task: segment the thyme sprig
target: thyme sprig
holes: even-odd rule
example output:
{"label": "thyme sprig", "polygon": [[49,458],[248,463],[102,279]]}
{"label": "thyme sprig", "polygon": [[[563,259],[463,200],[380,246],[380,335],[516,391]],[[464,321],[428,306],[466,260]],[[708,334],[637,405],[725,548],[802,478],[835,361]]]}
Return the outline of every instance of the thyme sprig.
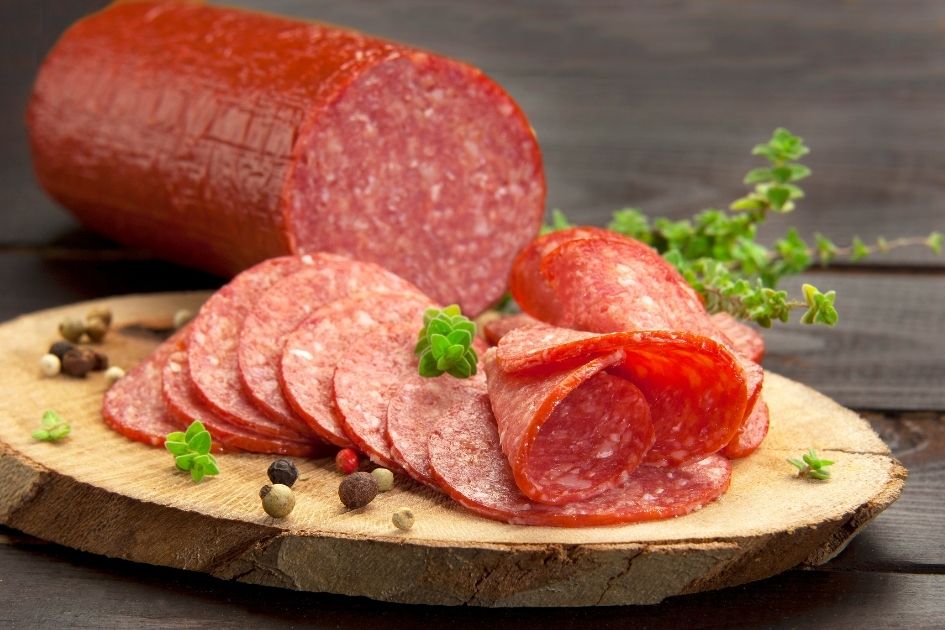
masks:
{"label": "thyme sprig", "polygon": [[71,432],[71,426],[59,416],[57,412],[53,410],[48,410],[44,412],[41,421],[41,429],[35,431],[31,434],[34,439],[42,441],[56,442],[65,437]]}
{"label": "thyme sprig", "polygon": [[834,464],[832,460],[821,459],[814,449],[812,448],[799,459],[791,458],[786,460],[798,469],[798,476],[821,480],[828,480],[830,477],[830,471],[826,468]]}
{"label": "thyme sprig", "polygon": [[[855,261],[900,247],[922,245],[937,253],[942,252],[943,236],[939,231],[920,238],[879,239],[873,244],[867,244],[856,236],[848,246],[840,246],[821,234],[815,234],[815,244],[811,247],[792,227],[769,248],[757,242],[757,228],[771,213],[784,214],[792,211],[805,194],[797,183],[811,175],[810,169],[798,161],[811,151],[801,138],[780,127],[774,131],[770,140],[754,147],[752,154],[764,157],[768,165],[750,170],[743,180],[753,188],[744,196],[732,202],[727,210],[706,209],[688,219],[650,218],[637,208],[626,208],[614,212],[607,228],[651,245],[673,264],[703,298],[709,312],[725,311],[735,316],[768,327],[775,321],[788,321],[791,311],[804,308],[801,323],[835,325],[838,320],[835,291],[822,292],[811,284],[804,284],[802,299],[791,299],[787,292],[776,288],[784,277],[801,273],[816,263],[824,265],[842,256]],[[562,211],[553,210],[551,223],[543,229],[547,232],[572,226]]]}
{"label": "thyme sprig", "polygon": [[175,464],[178,469],[184,471],[190,471],[193,482],[199,482],[206,476],[216,475],[220,473],[216,460],[210,453],[212,445],[212,437],[201,422],[193,421],[185,432],[171,432],[166,436],[165,447],[175,458]]}
{"label": "thyme sprig", "polygon": [[472,345],[476,332],[476,324],[462,314],[459,305],[451,305],[441,309],[430,308],[424,313],[423,322],[414,351],[419,358],[419,375],[426,377],[435,377],[447,373],[457,378],[467,378],[475,374],[477,370],[478,357]]}

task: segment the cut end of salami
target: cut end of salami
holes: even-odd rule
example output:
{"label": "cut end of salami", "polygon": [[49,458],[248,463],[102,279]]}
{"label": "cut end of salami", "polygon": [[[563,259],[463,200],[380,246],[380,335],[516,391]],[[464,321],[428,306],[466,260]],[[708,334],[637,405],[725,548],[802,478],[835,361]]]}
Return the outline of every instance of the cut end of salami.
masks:
{"label": "cut end of salami", "polygon": [[737,433],[722,451],[723,455],[732,459],[747,457],[758,449],[768,432],[769,426],[769,409],[765,402],[759,398],[748,417],[739,429]]}
{"label": "cut end of salami", "polygon": [[478,314],[501,297],[513,259],[520,247],[538,232],[544,203],[544,184],[536,139],[518,107],[501,89],[479,71],[463,64],[418,51],[393,55],[362,73],[329,105],[316,113],[296,148],[300,158],[292,172],[287,219],[297,252],[324,250],[349,253],[352,257],[377,263],[410,280],[439,303],[458,302],[466,314]]}
{"label": "cut end of salami", "polygon": [[507,459],[503,453],[488,397],[482,396],[455,407],[430,439],[429,452],[433,474],[439,486],[463,506],[485,517],[516,524],[574,527],[622,524],[679,516],[699,509],[719,498],[729,486],[732,464],[722,456],[712,456],[684,467],[668,468],[645,465],[624,473],[611,488],[593,497],[563,505],[550,505],[529,500],[517,488]]}

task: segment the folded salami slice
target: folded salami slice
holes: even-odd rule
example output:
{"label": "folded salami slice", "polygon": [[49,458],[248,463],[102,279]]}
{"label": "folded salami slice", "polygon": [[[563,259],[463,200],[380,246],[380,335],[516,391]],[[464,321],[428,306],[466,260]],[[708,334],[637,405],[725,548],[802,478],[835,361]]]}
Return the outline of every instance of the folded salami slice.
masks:
{"label": "folded salami slice", "polygon": [[[374,366],[365,366],[365,381],[353,384],[357,388],[350,399],[343,393],[344,411],[351,413],[354,407],[368,404],[368,399],[375,400],[377,383],[389,383],[387,370],[401,370],[399,361],[414,360],[412,350],[421,326],[424,310],[434,305],[422,294],[411,292],[376,292],[360,294],[333,302],[319,309],[287,336],[280,361],[280,380],[283,392],[292,408],[324,439],[339,446],[352,446],[354,437],[347,434],[341,422],[342,418],[335,406],[335,396],[332,383],[336,367],[346,357],[379,362]],[[398,357],[388,360],[384,353],[398,353]],[[364,448],[368,441],[362,439],[358,446]],[[389,459],[388,453],[379,451],[382,458]],[[409,342],[403,341],[410,327]],[[386,405],[380,413],[386,414]],[[410,345],[405,351],[403,343]]]}
{"label": "folded salami slice", "polygon": [[721,452],[725,456],[733,459],[746,457],[754,452],[760,445],[767,434],[769,427],[769,410],[765,402],[759,398],[752,410],[748,418],[739,429],[736,435]]}
{"label": "folded salami slice", "polygon": [[314,439],[306,441],[275,438],[270,436],[254,433],[238,425],[232,424],[214,412],[197,394],[188,373],[187,356],[183,349],[170,355],[164,364],[161,376],[163,398],[171,414],[184,426],[195,420],[200,420],[205,426],[215,440],[223,444],[227,449],[240,450],[257,453],[267,453],[303,457],[319,457],[329,455],[332,449],[322,442]]}
{"label": "folded salami slice", "polygon": [[254,404],[267,416],[280,424],[290,426],[299,420],[282,395],[278,377],[278,364],[286,336],[317,309],[334,300],[365,291],[419,291],[413,284],[374,264],[323,253],[312,255],[312,264],[279,280],[264,292],[245,319],[242,327],[238,350],[239,373],[246,392]]}
{"label": "folded salami slice", "polygon": [[[504,336],[495,350],[495,371],[505,375],[516,374],[539,383],[547,380],[551,374],[582,365],[595,358],[620,353],[621,359],[610,367],[612,372],[630,381],[640,390],[648,403],[655,439],[645,458],[646,462],[662,465],[679,465],[697,461],[720,450],[736,435],[745,415],[747,392],[743,372],[730,351],[710,339],[696,335],[666,331],[650,331],[601,334],[546,326],[519,328]],[[494,398],[492,374],[487,363],[487,371],[490,377],[490,395]],[[502,413],[496,407],[496,414],[502,423]]]}
{"label": "folded salami slice", "polygon": [[654,439],[649,407],[642,393],[628,381],[606,374],[604,370],[621,362],[624,357],[621,352],[595,357],[576,365],[563,365],[534,376],[504,372],[496,363],[494,350],[489,350],[484,360],[490,402],[496,416],[503,449],[511,465],[517,486],[530,499],[546,503],[566,503],[597,494],[614,482],[622,471],[639,465]]}
{"label": "folded salami slice", "polygon": [[[760,392],[763,381],[763,371],[758,364],[742,353],[707,313],[700,298],[680,274],[653,249],[640,242],[614,234],[604,237],[589,237],[580,230],[571,230],[558,235],[559,244],[543,255],[540,261],[540,271],[556,303],[557,316],[551,323],[578,329],[599,332],[646,330],[667,330],[688,332],[708,337],[732,349],[744,372],[749,392],[749,401],[744,419],[746,423]],[[577,232],[578,238],[567,240],[568,232]]]}
{"label": "folded salami slice", "polygon": [[433,475],[439,485],[458,502],[473,511],[489,518],[517,524],[574,527],[621,524],[679,516],[700,509],[720,497],[728,488],[731,475],[731,463],[718,455],[678,468],[669,468],[644,465],[623,473],[613,487],[591,498],[562,505],[550,505],[531,501],[522,494],[516,485],[512,469],[502,450],[500,439],[487,397],[481,396],[457,407],[445,416],[443,423],[430,439],[429,452]]}
{"label": "folded salami slice", "polygon": [[525,313],[513,314],[493,320],[487,323],[483,327],[483,335],[490,345],[497,345],[502,337],[512,330],[527,326],[542,325],[542,322]]}
{"label": "folded salami slice", "polygon": [[287,417],[285,422],[276,422],[260,412],[245,393],[239,374],[238,359],[238,346],[243,322],[253,306],[266,290],[281,279],[313,264],[310,256],[300,257],[289,256],[267,260],[241,273],[218,291],[203,305],[193,323],[188,345],[189,373],[198,394],[212,410],[229,423],[241,426],[251,432],[281,439],[299,440],[314,435],[305,423],[297,417]]}
{"label": "folded salami slice", "polygon": [[509,288],[512,295],[524,312],[542,321],[553,323],[557,322],[560,316],[559,302],[546,278],[541,273],[541,262],[544,257],[565,242],[583,239],[618,239],[622,237],[606,229],[589,226],[584,226],[551,232],[535,239],[519,252],[513,263],[509,279]]}
{"label": "folded salami slice", "polygon": [[765,351],[765,342],[761,334],[755,329],[737,320],[727,312],[720,312],[711,315],[711,319],[716,326],[732,343],[737,351],[752,361],[760,364],[764,357]]}
{"label": "folded salami slice", "polygon": [[447,376],[424,378],[415,372],[401,384],[390,400],[387,410],[387,431],[392,458],[413,478],[428,485],[436,486],[429,463],[428,445],[430,437],[442,423],[452,407],[463,401],[477,397],[487,392],[484,372],[480,371],[469,379],[458,379]]}
{"label": "folded salami slice", "polygon": [[162,446],[168,433],[181,430],[187,426],[169,413],[162,398],[161,385],[161,370],[168,357],[178,350],[178,343],[185,333],[181,331],[163,343],[153,353],[107,390],[103,400],[102,415],[107,425],[127,438],[154,446]]}

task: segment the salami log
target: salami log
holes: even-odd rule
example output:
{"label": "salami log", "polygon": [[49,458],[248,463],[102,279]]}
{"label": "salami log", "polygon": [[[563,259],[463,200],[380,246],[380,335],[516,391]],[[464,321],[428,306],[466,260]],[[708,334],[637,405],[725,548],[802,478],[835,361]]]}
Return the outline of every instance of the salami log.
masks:
{"label": "salami log", "polygon": [[[178,344],[186,333],[182,330],[163,343],[153,353],[107,390],[103,400],[102,415],[107,425],[130,439],[154,446],[162,446],[168,433],[185,429],[186,425],[169,413],[163,401],[161,387],[161,371],[168,357],[178,350]],[[217,451],[220,445],[216,444]]]}
{"label": "salami log", "polygon": [[267,416],[280,424],[291,426],[297,419],[281,392],[278,376],[278,364],[286,336],[317,309],[334,300],[365,291],[418,291],[412,284],[376,265],[329,254],[314,254],[310,265],[277,281],[261,295],[244,321],[240,335],[238,351],[239,373],[246,392],[254,404]]}
{"label": "salami log", "polygon": [[41,186],[88,226],[124,243],[153,251],[172,260],[229,276],[271,256],[328,250],[384,265],[443,303],[458,302],[468,314],[476,314],[501,296],[514,254],[539,231],[546,189],[536,136],[515,101],[480,70],[437,55],[332,26],[186,2],[119,2],[76,23],[62,36],[42,65],[29,105],[28,126],[34,165]]}
{"label": "salami log", "polygon": [[241,273],[218,291],[203,305],[193,322],[188,342],[188,372],[198,394],[213,411],[230,423],[241,426],[251,432],[278,438],[297,440],[315,435],[299,417],[292,416],[276,422],[259,411],[244,391],[238,364],[238,349],[241,330],[246,317],[255,303],[267,289],[281,279],[304,268],[311,267],[313,261],[310,256],[287,256],[267,260]]}
{"label": "salami log", "polygon": [[[363,448],[369,443],[365,438],[348,435],[336,408],[333,381],[336,368],[345,357],[379,362],[376,366],[367,366],[366,380],[353,384],[357,388],[350,401],[343,395],[345,411],[378,400],[375,388],[379,382],[389,383],[386,370],[400,370],[398,362],[414,360],[412,349],[421,326],[423,311],[433,306],[429,299],[418,293],[412,291],[395,293],[372,292],[360,294],[332,302],[314,313],[286,338],[280,362],[280,382],[288,402],[325,440],[340,446],[351,446],[356,443]],[[408,349],[400,346],[407,327],[411,328]],[[374,416],[364,425],[368,430],[373,428]],[[396,352],[404,356],[386,357],[386,352]],[[389,454],[379,451],[382,458],[389,459]]]}
{"label": "salami log", "polygon": [[481,396],[463,404],[445,416],[443,423],[430,439],[429,452],[432,471],[438,484],[454,499],[469,509],[486,517],[516,524],[575,527],[628,523],[679,516],[699,509],[719,498],[728,488],[731,476],[731,463],[723,457],[716,455],[679,468],[670,468],[645,465],[623,473],[613,487],[591,498],[562,505],[550,505],[531,501],[521,493],[515,483],[512,469],[503,452],[488,398]]}

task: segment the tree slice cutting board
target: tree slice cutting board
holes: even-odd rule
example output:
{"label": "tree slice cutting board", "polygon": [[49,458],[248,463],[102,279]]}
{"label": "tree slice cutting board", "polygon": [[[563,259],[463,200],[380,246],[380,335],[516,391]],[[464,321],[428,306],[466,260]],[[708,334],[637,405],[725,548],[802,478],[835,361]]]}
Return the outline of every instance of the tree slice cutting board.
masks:
{"label": "tree slice cutting board", "polygon": [[[288,519],[275,521],[263,513],[257,491],[265,482],[270,456],[220,454],[221,475],[196,484],[175,469],[169,453],[128,440],[104,426],[99,411],[106,384],[100,372],[83,379],[40,377],[36,361],[57,337],[57,324],[64,315],[83,316],[92,305],[109,306],[117,320],[102,348],[114,365],[130,368],[160,343],[154,327],[167,326],[177,308],[196,309],[207,294],[173,293],[114,298],[38,312],[0,325],[0,347],[5,357],[0,370],[0,521],[23,532],[78,549],[119,558],[204,572],[225,579],[301,590],[360,595],[391,602],[492,606],[579,606],[655,603],[669,596],[721,588],[767,577],[800,564],[818,565],[835,556],[862,527],[898,497],[907,473],[862,418],[805,386],[768,372],[764,392],[771,411],[771,430],[763,446],[751,457],[735,462],[731,489],[721,500],[693,514],[675,519],[631,525],[576,529],[512,526],[477,517],[438,493],[398,476],[395,488],[360,510],[347,511],[336,497],[340,477],[330,460],[298,461],[297,506]],[[820,483],[799,479],[784,458],[798,455],[811,446],[836,462],[830,482]],[[55,409],[74,427],[71,435],[59,443],[38,442],[29,437],[46,409]],[[410,506],[418,517],[412,530],[403,533],[391,526],[391,513],[400,506]]]}

